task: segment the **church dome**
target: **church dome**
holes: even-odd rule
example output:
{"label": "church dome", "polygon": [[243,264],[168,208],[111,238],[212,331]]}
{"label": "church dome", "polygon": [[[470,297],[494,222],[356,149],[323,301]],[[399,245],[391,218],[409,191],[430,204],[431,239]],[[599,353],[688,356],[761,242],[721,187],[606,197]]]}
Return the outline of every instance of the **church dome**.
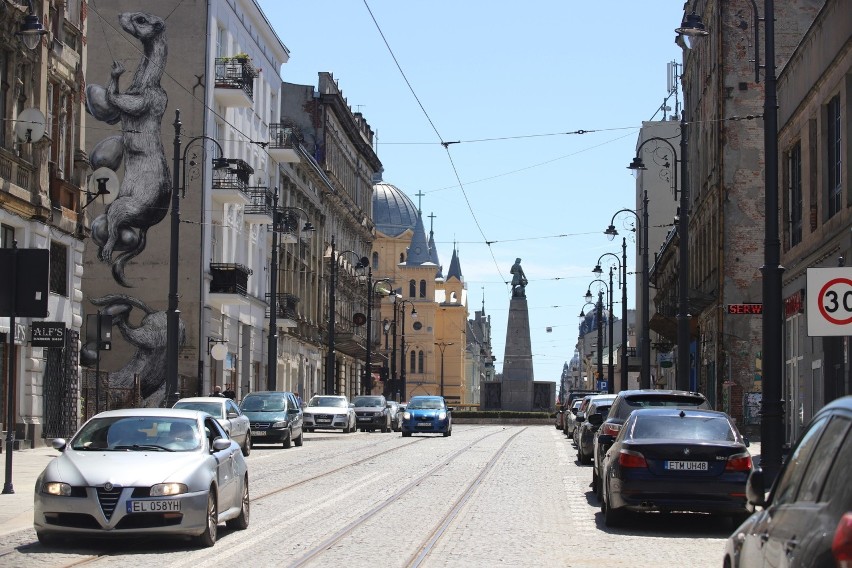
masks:
{"label": "church dome", "polygon": [[418,216],[417,208],[409,197],[394,185],[382,182],[373,185],[373,221],[377,230],[391,237],[397,237],[403,234],[406,230],[414,229]]}

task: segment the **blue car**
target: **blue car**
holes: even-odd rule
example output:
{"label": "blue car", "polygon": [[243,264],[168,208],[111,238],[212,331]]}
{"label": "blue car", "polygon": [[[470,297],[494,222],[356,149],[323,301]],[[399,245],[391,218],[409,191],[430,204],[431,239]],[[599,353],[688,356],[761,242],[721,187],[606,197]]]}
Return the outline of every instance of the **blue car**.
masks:
{"label": "blue car", "polygon": [[415,396],[410,399],[400,421],[401,432],[403,437],[409,437],[414,433],[441,433],[445,437],[452,435],[452,407],[448,407],[442,396]]}

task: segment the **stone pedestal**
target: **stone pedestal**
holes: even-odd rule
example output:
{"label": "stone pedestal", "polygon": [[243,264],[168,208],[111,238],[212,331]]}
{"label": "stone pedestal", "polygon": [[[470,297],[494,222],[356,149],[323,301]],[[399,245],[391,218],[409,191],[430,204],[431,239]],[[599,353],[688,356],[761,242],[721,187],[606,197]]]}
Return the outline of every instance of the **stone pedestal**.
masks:
{"label": "stone pedestal", "polygon": [[533,410],[534,388],[534,375],[531,348],[530,331],[527,300],[525,296],[514,295],[510,302],[503,365],[501,404],[503,410],[529,411]]}

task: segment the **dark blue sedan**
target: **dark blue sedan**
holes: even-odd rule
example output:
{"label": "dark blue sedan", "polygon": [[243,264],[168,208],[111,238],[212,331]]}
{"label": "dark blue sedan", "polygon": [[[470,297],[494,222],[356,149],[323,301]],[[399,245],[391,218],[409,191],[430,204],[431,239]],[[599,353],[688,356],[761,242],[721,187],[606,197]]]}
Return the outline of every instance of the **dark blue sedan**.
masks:
{"label": "dark blue sedan", "polygon": [[408,437],[415,433],[441,433],[445,438],[452,434],[452,407],[448,407],[443,397],[439,396],[416,396],[411,398],[402,416],[400,424],[403,437]]}

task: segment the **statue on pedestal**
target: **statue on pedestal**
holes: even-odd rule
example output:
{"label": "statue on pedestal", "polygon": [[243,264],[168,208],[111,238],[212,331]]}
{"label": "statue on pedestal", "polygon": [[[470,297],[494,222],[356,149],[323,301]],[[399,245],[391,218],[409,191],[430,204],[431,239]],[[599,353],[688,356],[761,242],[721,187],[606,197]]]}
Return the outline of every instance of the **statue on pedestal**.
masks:
{"label": "statue on pedestal", "polygon": [[516,258],[515,264],[511,268],[510,272],[513,276],[512,281],[512,297],[525,297],[525,286],[527,285],[528,281],[521,266],[521,258]]}

